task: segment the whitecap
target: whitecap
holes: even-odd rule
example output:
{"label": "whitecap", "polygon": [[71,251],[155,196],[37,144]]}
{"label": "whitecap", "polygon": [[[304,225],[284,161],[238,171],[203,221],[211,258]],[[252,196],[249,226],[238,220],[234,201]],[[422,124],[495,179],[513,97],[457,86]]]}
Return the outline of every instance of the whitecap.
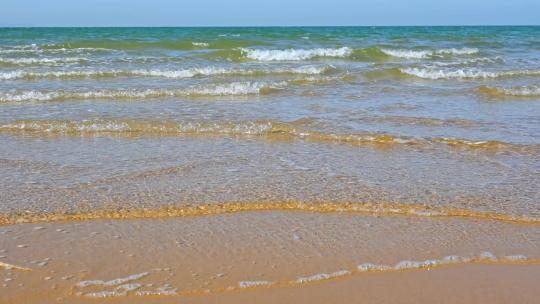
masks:
{"label": "whitecap", "polygon": [[296,61],[307,60],[319,57],[347,57],[351,55],[353,51],[350,47],[342,47],[340,48],[326,48],[304,49],[265,50],[266,49],[241,49],[243,55],[250,59],[262,61]]}

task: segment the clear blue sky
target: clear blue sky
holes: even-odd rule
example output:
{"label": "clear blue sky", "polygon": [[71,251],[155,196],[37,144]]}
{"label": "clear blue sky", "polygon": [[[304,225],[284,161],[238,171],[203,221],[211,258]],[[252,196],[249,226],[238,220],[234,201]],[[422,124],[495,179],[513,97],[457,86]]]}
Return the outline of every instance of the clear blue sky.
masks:
{"label": "clear blue sky", "polygon": [[0,0],[0,26],[215,26],[278,25],[479,25],[540,24],[540,0],[345,0],[180,0]]}

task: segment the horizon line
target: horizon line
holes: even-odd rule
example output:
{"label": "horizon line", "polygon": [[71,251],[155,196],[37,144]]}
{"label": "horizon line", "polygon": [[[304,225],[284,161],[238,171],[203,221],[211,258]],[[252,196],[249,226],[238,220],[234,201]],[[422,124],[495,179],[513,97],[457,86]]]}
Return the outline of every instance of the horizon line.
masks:
{"label": "horizon line", "polygon": [[461,24],[463,25],[455,24],[429,24],[407,25],[0,25],[0,28],[282,28],[287,27],[291,28],[314,27],[538,27],[540,24]]}

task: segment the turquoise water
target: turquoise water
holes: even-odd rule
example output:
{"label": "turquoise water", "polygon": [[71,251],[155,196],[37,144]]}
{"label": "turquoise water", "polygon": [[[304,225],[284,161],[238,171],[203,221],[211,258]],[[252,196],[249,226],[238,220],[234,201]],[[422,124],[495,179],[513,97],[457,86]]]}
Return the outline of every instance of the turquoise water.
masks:
{"label": "turquoise water", "polygon": [[119,205],[133,207],[233,201],[363,201],[413,203],[539,216],[540,150],[540,27],[302,27],[282,28],[0,28],[0,177],[1,185],[0,212],[9,214],[27,211],[44,212]]}

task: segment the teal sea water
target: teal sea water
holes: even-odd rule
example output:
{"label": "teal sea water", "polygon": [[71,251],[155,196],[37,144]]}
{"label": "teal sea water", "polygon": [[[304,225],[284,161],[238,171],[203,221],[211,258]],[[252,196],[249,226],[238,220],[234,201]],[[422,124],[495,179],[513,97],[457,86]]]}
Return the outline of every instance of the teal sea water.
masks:
{"label": "teal sea water", "polygon": [[540,27],[288,27],[279,28],[0,28],[0,213],[51,212],[114,207],[133,208],[200,203],[249,201],[254,202],[298,200],[313,203],[324,201],[410,203],[540,217]]}

